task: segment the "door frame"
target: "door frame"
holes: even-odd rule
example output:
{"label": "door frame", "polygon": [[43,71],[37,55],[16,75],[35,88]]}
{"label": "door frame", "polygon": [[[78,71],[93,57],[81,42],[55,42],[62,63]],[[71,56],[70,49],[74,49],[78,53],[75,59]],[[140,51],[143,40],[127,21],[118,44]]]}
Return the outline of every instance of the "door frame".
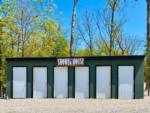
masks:
{"label": "door frame", "polygon": [[34,98],[34,68],[46,68],[47,69],[46,82],[47,82],[46,85],[47,89],[46,87],[46,98],[48,98],[48,66],[42,65],[43,66],[39,66],[35,65],[37,66],[32,66],[32,98]]}
{"label": "door frame", "polygon": [[13,95],[13,83],[14,77],[13,72],[13,68],[17,67],[20,68],[18,67],[22,68],[20,67],[25,68],[26,68],[26,92],[25,96],[26,94],[25,98],[27,98],[28,91],[27,93],[28,90],[27,90],[28,76],[28,66],[17,65],[13,65],[12,67],[11,65],[11,72],[12,70],[11,74],[12,72],[12,76],[11,89],[12,89],[11,92],[11,97],[14,98]]}
{"label": "door frame", "polygon": [[135,71],[136,73],[135,66],[136,68],[135,64],[131,65],[133,64],[128,65],[130,64],[125,65],[127,64],[119,64],[121,65],[117,65],[117,79],[118,83],[117,81],[118,86],[117,84],[118,88],[117,86],[118,91],[117,95],[118,93],[117,97],[119,100],[119,66],[132,66],[133,68],[133,99],[135,99],[135,75],[136,77]]}
{"label": "door frame", "polygon": [[[96,95],[95,93],[97,99],[97,67],[110,67],[110,98],[112,98],[112,73],[113,75],[112,70],[112,65],[108,64],[109,65],[96,65],[95,68],[95,77],[96,75],[95,79],[96,78],[95,83],[95,87]],[[106,97],[106,99],[107,99],[107,98]]]}

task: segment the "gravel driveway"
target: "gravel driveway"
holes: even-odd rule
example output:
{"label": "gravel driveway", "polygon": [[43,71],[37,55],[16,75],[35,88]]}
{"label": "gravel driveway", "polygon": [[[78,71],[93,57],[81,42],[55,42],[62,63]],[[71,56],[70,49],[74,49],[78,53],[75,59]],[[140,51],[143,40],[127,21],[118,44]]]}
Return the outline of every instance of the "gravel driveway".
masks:
{"label": "gravel driveway", "polygon": [[13,99],[5,100],[1,99],[0,102],[0,113],[150,113],[150,97],[146,96],[144,99],[134,100],[126,100],[108,99]]}

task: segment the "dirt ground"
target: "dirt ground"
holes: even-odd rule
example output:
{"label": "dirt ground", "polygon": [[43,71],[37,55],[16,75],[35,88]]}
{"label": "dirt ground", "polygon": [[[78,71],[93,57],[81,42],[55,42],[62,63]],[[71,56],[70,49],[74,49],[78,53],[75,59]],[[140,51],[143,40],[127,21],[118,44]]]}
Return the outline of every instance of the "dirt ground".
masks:
{"label": "dirt ground", "polygon": [[108,99],[10,99],[6,100],[2,99],[0,101],[0,113],[150,113],[150,97],[146,96],[145,97],[144,99],[134,100],[126,100]]}

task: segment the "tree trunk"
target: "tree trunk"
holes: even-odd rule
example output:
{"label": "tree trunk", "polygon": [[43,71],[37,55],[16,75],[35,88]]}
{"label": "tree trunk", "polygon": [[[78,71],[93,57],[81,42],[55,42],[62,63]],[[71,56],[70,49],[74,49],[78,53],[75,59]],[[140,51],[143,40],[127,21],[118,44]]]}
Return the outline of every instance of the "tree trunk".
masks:
{"label": "tree trunk", "polygon": [[147,74],[148,78],[148,96],[150,93],[150,0],[147,0],[147,67],[148,71],[147,73],[148,75]]}
{"label": "tree trunk", "polygon": [[22,42],[22,57],[24,57],[24,42]]}
{"label": "tree trunk", "polygon": [[112,6],[111,7],[111,20],[110,33],[110,46],[109,55],[112,56],[112,52],[114,48],[114,36],[113,38],[114,31],[115,17],[115,10],[117,2],[117,0],[115,0]]}
{"label": "tree trunk", "polygon": [[0,97],[4,96],[3,95],[2,84],[1,80],[0,82]]}
{"label": "tree trunk", "polygon": [[150,88],[148,86],[148,97],[150,94]]}
{"label": "tree trunk", "polygon": [[21,12],[21,33],[22,43],[22,47],[21,56],[24,57],[24,31],[23,18],[23,9]]}
{"label": "tree trunk", "polygon": [[71,33],[70,44],[70,57],[74,56],[73,55],[73,51],[74,39],[74,29],[75,25],[76,13],[76,9],[78,0],[74,0],[74,4],[73,8],[72,17],[71,29]]}
{"label": "tree trunk", "polygon": [[19,51],[20,47],[19,49],[20,43],[20,36],[18,36],[17,41],[18,41],[17,44],[17,54],[19,57]]}

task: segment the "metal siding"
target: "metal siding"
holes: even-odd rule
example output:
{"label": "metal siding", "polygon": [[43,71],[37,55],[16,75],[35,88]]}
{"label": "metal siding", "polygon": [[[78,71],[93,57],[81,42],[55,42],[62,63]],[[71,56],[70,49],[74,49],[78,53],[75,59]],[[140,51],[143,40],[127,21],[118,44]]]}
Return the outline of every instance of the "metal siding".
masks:
{"label": "metal siding", "polygon": [[117,66],[118,65],[114,64],[112,66],[112,74],[111,78],[112,76],[111,83],[111,97],[115,99],[119,98],[118,97],[118,71]]}
{"label": "metal siding", "polygon": [[89,98],[96,98],[96,78],[95,65],[90,64],[92,65],[90,65],[89,63]]}
{"label": "metal siding", "polygon": [[134,97],[135,95],[135,99],[145,98],[144,97],[144,74],[143,76],[144,72],[144,62],[142,62],[138,61],[137,64],[136,66],[135,64],[135,91],[134,89],[135,93]]}
{"label": "metal siding", "polygon": [[53,85],[54,81],[54,69],[53,65],[49,65],[48,67],[48,71],[47,82],[47,94],[48,98],[53,98],[53,89],[54,83]]}
{"label": "metal siding", "polygon": [[68,67],[68,97],[71,98],[75,98],[75,68],[73,67]]}
{"label": "metal siding", "polygon": [[33,92],[32,94],[33,86],[33,79],[32,70],[32,66],[28,66],[27,77],[27,98],[32,98]]}
{"label": "metal siding", "polygon": [[[94,66],[99,65],[110,65],[112,66],[112,70],[111,89],[112,98],[118,98],[118,82],[117,77],[118,79],[117,70],[117,65],[127,65],[131,64],[135,65],[136,68],[135,69],[136,74],[135,75],[135,97],[136,99],[143,98],[143,90],[144,72],[144,67],[143,63],[144,59],[140,58],[141,59],[136,59],[136,56],[134,60],[134,58],[130,59],[118,59],[111,60],[113,59],[107,59],[109,60],[103,59],[103,60],[99,58],[98,60],[86,60],[86,66],[87,64],[90,68],[90,73],[91,79],[89,82],[93,84],[91,85],[90,86],[90,97],[95,97],[96,93],[95,88],[96,90],[95,83],[95,70]],[[32,66],[38,66],[36,65],[44,66],[48,66],[48,96],[49,98],[53,98],[53,68],[56,64],[56,60],[55,59],[51,60],[47,60],[45,61],[44,59],[39,61],[38,62],[33,60],[27,61],[29,60],[23,61],[16,61],[18,60],[12,61],[7,61],[7,81],[8,79],[7,88],[7,94],[11,99],[12,95],[12,76],[11,67],[19,65],[20,66],[28,66],[28,76],[27,93],[27,97],[30,98],[32,97]],[[71,80],[69,83],[69,90],[68,92],[70,96],[68,97],[74,97],[74,75],[74,67],[70,67],[68,71],[69,71],[69,80]]]}

